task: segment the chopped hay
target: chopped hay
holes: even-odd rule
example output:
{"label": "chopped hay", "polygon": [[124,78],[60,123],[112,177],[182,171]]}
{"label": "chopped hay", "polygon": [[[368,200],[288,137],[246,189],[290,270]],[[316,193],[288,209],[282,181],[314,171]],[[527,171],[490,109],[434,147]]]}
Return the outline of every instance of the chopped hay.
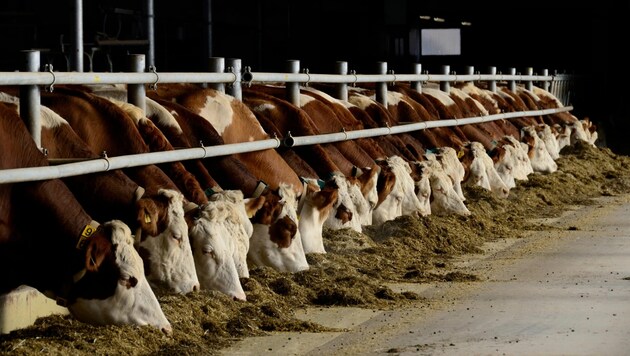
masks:
{"label": "chopped hay", "polygon": [[350,230],[324,231],[324,241],[328,254],[312,254],[308,256],[309,270],[293,274],[281,273],[269,268],[257,268],[250,271],[250,278],[242,280],[248,301],[235,301],[220,293],[204,291],[183,296],[177,295],[159,296],[160,303],[173,328],[173,334],[167,337],[153,327],[119,326],[97,327],[81,323],[68,316],[51,316],[39,319],[33,326],[0,336],[0,350],[1,354],[24,355],[39,353],[62,355],[108,355],[115,354],[138,355],[189,355],[212,354],[243,337],[261,335],[271,331],[299,331],[318,332],[330,330],[314,323],[299,320],[294,317],[295,308],[307,306],[349,306],[387,309],[411,303],[423,303],[420,297],[412,292],[396,293],[384,285],[390,282],[428,283],[434,281],[473,282],[479,279],[474,274],[449,270],[454,257],[469,253],[480,254],[482,243],[505,238],[524,238],[524,231],[552,228],[532,220],[557,216],[569,206],[591,204],[591,198],[603,195],[616,195],[630,192],[630,158],[616,155],[606,148],[598,148],[579,143],[563,150],[557,162],[560,170],[552,174],[531,174],[528,180],[520,182],[506,199],[497,198],[483,188],[465,187],[466,204],[473,214],[467,217],[453,216],[401,217],[378,226],[366,226],[363,234]]}

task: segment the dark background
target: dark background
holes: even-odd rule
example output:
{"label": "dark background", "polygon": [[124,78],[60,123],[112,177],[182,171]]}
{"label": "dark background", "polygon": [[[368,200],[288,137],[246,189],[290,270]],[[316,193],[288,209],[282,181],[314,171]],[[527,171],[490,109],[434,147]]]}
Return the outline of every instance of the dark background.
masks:
{"label": "dark background", "polygon": [[[411,63],[419,63],[431,73],[438,73],[441,65],[450,65],[452,71],[463,73],[466,66],[474,66],[483,73],[492,65],[505,74],[512,67],[522,74],[530,66],[538,75],[545,69],[554,72],[577,74],[581,79],[572,96],[573,113],[580,118],[587,116],[600,127],[600,145],[608,146],[617,153],[630,154],[630,143],[626,136],[630,128],[630,120],[624,94],[627,81],[629,1],[582,2],[551,0],[540,2],[461,2],[401,0],[309,0],[196,0],[180,1],[154,0],[155,48],[155,64],[158,72],[190,72],[207,70],[208,57],[238,58],[254,71],[272,72],[283,71],[287,60],[296,59],[312,73],[334,73],[335,61],[347,61],[349,68],[363,74],[375,73],[376,62],[384,61],[397,73],[410,73]],[[74,34],[74,1],[4,0],[0,6],[0,29],[5,34],[0,59],[0,71],[13,71],[23,68],[21,50],[38,49],[42,51],[42,64],[51,63],[57,72],[71,69]],[[110,46],[99,44],[104,40],[142,40],[147,38],[145,0],[88,0],[83,2],[84,51],[89,55],[84,57],[84,71],[125,71],[126,55],[132,53],[147,53],[144,45]],[[425,28],[461,28],[461,56],[420,56],[410,53],[410,33]],[[419,15],[444,18],[443,24],[419,19]],[[471,26],[461,26],[461,21],[471,22]]]}

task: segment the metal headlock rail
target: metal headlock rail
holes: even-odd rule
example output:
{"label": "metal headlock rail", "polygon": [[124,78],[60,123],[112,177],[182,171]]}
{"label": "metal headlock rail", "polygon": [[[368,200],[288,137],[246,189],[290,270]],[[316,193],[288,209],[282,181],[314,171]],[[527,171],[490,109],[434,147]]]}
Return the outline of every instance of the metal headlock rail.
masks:
{"label": "metal headlock rail", "polygon": [[[510,74],[496,74],[496,67],[490,67],[490,74],[475,74],[472,67],[467,68],[468,73],[463,75],[450,73],[450,66],[443,66],[441,74],[421,74],[421,64],[414,65],[414,74],[395,74],[387,69],[387,62],[379,62],[378,74],[356,74],[347,72],[347,62],[337,62],[337,74],[311,74],[306,70],[299,72],[299,61],[293,60],[287,62],[287,73],[252,72],[247,66],[243,71],[239,59],[229,59],[227,69],[223,58],[215,57],[210,59],[211,72],[189,73],[158,73],[153,66],[145,73],[145,55],[130,55],[131,73],[87,72],[54,72],[50,66],[47,72],[39,72],[39,51],[25,51],[25,72],[0,72],[0,85],[20,85],[20,114],[25,121],[38,147],[41,147],[40,95],[38,85],[46,86],[49,91],[57,84],[128,84],[128,102],[145,110],[145,84],[152,88],[161,83],[202,83],[225,92],[241,100],[241,86],[256,82],[282,82],[286,84],[288,100],[295,104],[299,102],[299,87],[311,83],[338,83],[337,98],[347,100],[347,86],[359,83],[377,83],[375,95],[377,101],[386,105],[387,84],[395,82],[410,82],[413,88],[420,91],[424,82],[439,82],[441,90],[448,92],[451,82],[474,81],[486,81],[490,90],[496,91],[496,82],[506,82],[509,88],[515,90],[517,82],[524,82],[526,88],[532,89],[534,81],[542,83],[542,88],[549,91],[567,105],[569,87],[573,78],[569,75],[548,75],[545,69],[542,75],[534,75],[531,67],[525,75],[517,74],[514,68],[510,68]],[[270,149],[336,142],[361,138],[403,133],[437,127],[455,126],[521,117],[545,115],[573,110],[571,105],[562,108],[505,113],[468,118],[412,123],[393,126],[319,135],[294,137],[289,135],[282,141],[278,138],[249,142],[207,146],[200,143],[200,147],[111,157],[107,157],[106,152],[99,158],[55,165],[0,170],[0,184],[60,178],[125,168],[193,159],[197,159]]]}

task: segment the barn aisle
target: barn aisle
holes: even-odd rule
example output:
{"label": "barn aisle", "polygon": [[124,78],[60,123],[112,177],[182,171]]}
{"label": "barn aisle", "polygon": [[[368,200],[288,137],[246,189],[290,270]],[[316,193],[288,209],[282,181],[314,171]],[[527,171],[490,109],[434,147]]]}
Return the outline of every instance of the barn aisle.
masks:
{"label": "barn aisle", "polygon": [[545,221],[556,230],[532,232],[527,238],[503,242],[503,246],[489,244],[486,255],[464,256],[458,266],[483,276],[480,282],[435,283],[413,290],[427,299],[418,307],[393,311],[382,311],[351,308],[319,308],[302,312],[302,317],[336,328],[346,328],[346,332],[320,333],[276,333],[267,337],[249,338],[223,351],[225,355],[273,354],[350,355],[366,354],[427,355],[626,355],[630,349],[630,303],[630,196],[624,196],[598,198],[596,204],[568,210],[563,216]]}

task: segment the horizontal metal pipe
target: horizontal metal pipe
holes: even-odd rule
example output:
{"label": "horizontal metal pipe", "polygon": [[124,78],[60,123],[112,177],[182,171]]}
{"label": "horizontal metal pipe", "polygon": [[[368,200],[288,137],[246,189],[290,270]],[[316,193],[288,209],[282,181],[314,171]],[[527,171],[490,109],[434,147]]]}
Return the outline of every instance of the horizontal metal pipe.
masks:
{"label": "horizontal metal pipe", "polygon": [[167,151],[156,152],[101,158],[79,162],[63,164],[52,166],[34,167],[0,170],[0,184],[60,178],[132,167],[193,159],[200,159],[261,150],[279,148],[281,143],[278,138],[250,142],[182,149]]}
{"label": "horizontal metal pipe", "polygon": [[[219,73],[199,72],[201,73],[168,72],[162,73],[158,72],[128,73],[118,72],[114,73],[105,72],[0,72],[0,85],[43,85],[66,84],[150,84],[187,82],[194,83],[232,83],[239,79],[231,72]],[[275,73],[253,72],[243,76],[243,82],[292,82],[349,83],[393,82],[402,81],[476,81],[493,80],[550,81],[554,80],[554,76],[487,74],[462,75],[420,74],[312,74],[302,73]]]}

